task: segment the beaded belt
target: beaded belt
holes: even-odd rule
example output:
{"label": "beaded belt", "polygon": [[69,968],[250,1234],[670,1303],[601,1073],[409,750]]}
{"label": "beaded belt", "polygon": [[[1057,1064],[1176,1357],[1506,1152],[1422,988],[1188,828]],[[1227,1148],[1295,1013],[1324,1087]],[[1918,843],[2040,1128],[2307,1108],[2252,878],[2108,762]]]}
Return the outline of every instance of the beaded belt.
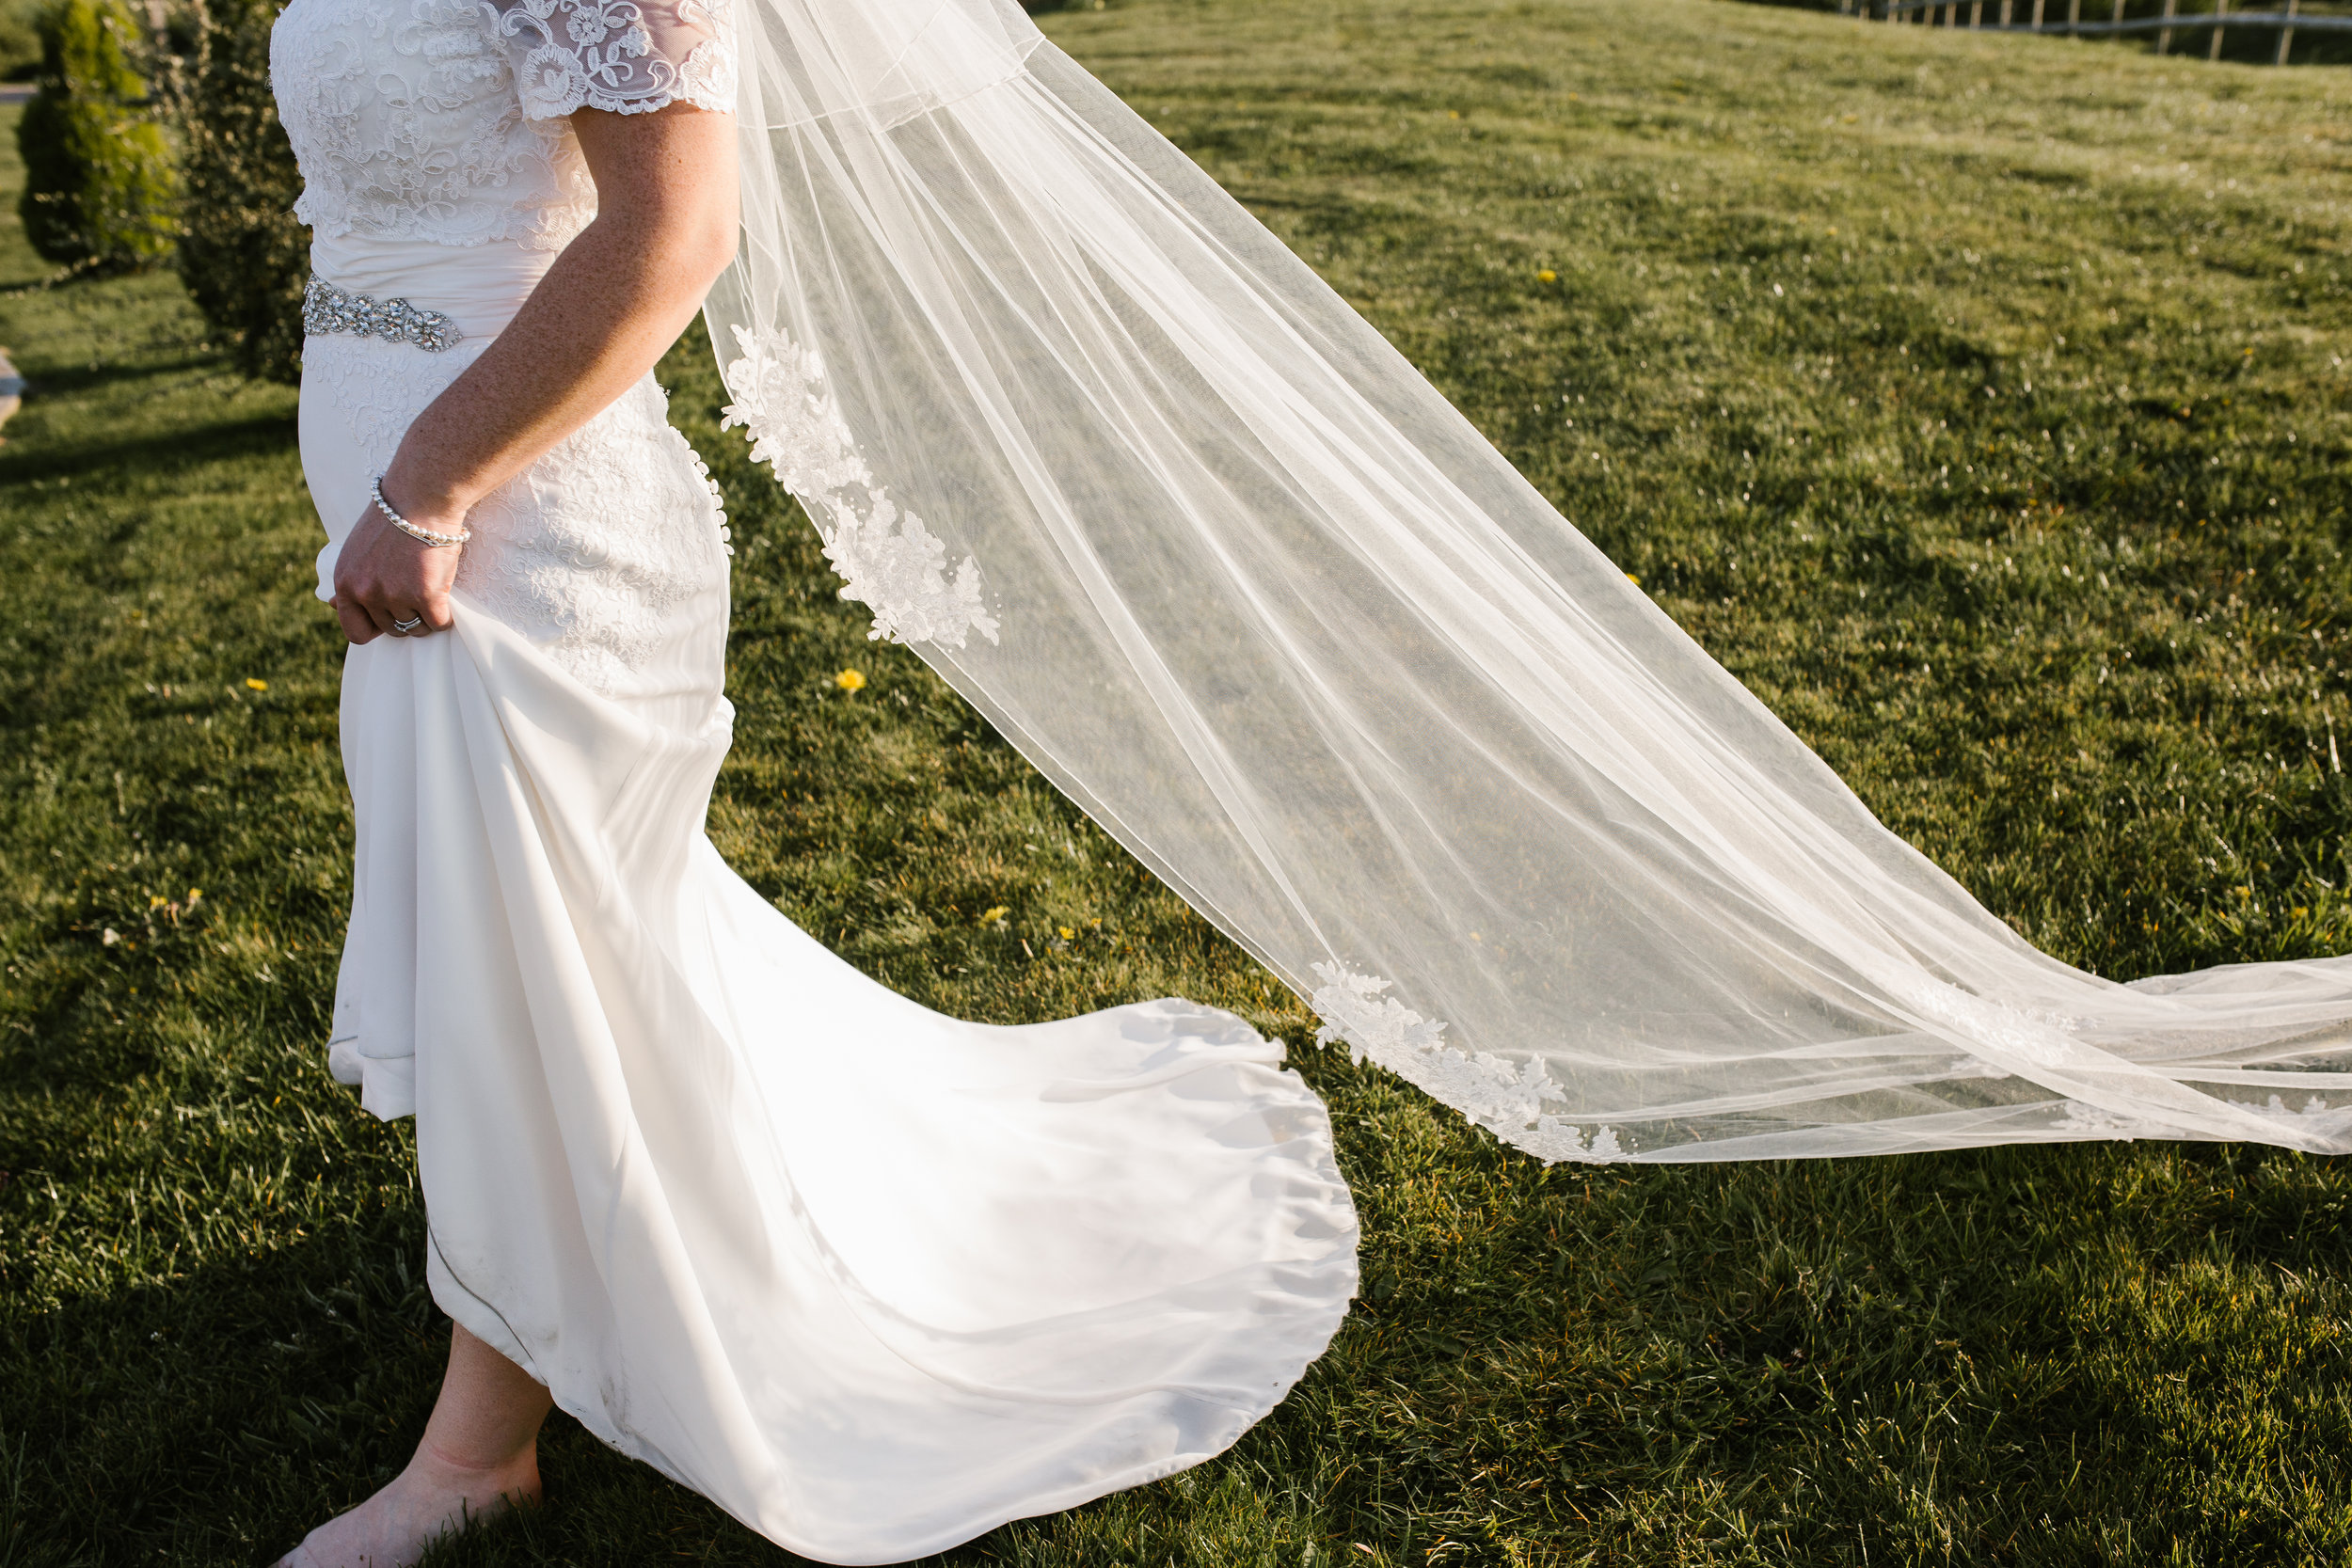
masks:
{"label": "beaded belt", "polygon": [[306,283],[301,315],[306,335],[344,334],[374,337],[412,344],[428,352],[442,352],[453,346],[463,339],[451,316],[419,309],[403,297],[382,302],[343,289],[314,277]]}

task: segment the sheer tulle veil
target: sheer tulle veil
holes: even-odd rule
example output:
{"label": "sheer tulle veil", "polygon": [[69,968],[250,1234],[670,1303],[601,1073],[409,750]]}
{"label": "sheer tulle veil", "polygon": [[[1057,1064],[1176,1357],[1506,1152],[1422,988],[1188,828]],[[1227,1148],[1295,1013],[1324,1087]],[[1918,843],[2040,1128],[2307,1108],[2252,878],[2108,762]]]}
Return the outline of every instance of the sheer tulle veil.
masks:
{"label": "sheer tulle veil", "polygon": [[1825,1155],[2122,1136],[2260,1140],[2319,1152],[2352,1148],[2352,959],[2240,965],[2120,986],[2038,953],[1884,827],[1804,745],[1659,610],[1365,323],[1216,185],[1009,7],[992,0],[739,0],[745,243],[707,307],[736,422],[804,506],[876,633],[910,643],[1082,809],[1314,1006],[1324,1031],[1545,1161],[1671,1161]]}

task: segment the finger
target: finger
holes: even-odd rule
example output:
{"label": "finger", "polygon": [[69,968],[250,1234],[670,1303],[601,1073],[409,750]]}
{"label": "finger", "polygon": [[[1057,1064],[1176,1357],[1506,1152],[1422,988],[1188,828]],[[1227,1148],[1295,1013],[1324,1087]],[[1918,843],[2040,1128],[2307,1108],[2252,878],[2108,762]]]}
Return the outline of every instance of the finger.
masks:
{"label": "finger", "polygon": [[397,603],[390,608],[391,621],[389,628],[394,636],[416,637],[428,635],[434,629],[425,612],[421,608]]}
{"label": "finger", "polygon": [[374,625],[356,604],[340,596],[332,604],[340,625],[349,642],[355,645],[364,644],[373,640],[378,634]]}
{"label": "finger", "polygon": [[420,634],[448,630],[454,623],[453,610],[447,594],[434,596],[420,610],[425,620],[425,626],[420,629]]}
{"label": "finger", "polygon": [[405,617],[392,610],[387,597],[379,592],[359,598],[358,604],[378,633],[385,635],[401,635],[394,628],[393,622]]}

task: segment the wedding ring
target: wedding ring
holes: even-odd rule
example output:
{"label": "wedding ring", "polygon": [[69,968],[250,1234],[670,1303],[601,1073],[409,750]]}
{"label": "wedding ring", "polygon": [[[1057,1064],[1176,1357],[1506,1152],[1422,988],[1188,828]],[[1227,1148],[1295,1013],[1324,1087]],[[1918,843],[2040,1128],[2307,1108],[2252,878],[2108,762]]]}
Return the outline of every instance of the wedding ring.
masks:
{"label": "wedding ring", "polygon": [[394,632],[405,634],[413,631],[423,625],[423,617],[420,614],[404,621],[396,620],[391,623],[391,628]]}

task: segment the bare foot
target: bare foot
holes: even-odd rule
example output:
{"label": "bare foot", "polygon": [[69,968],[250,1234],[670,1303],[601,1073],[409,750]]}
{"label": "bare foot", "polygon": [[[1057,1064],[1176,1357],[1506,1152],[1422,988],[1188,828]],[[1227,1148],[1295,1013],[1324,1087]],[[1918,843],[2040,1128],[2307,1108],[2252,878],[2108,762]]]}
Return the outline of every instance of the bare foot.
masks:
{"label": "bare foot", "polygon": [[483,1468],[464,1466],[436,1452],[428,1437],[401,1475],[360,1505],[312,1530],[294,1551],[278,1560],[274,1568],[411,1568],[438,1539],[520,1505],[535,1504],[542,1495],[534,1445],[503,1465]]}
{"label": "bare foot", "polygon": [[535,1504],[541,1494],[535,1438],[551,1404],[548,1390],[525,1371],[462,1326],[453,1327],[449,1366],[421,1442],[402,1474],[362,1504],[316,1528],[275,1568],[411,1568],[438,1539],[520,1504]]}

